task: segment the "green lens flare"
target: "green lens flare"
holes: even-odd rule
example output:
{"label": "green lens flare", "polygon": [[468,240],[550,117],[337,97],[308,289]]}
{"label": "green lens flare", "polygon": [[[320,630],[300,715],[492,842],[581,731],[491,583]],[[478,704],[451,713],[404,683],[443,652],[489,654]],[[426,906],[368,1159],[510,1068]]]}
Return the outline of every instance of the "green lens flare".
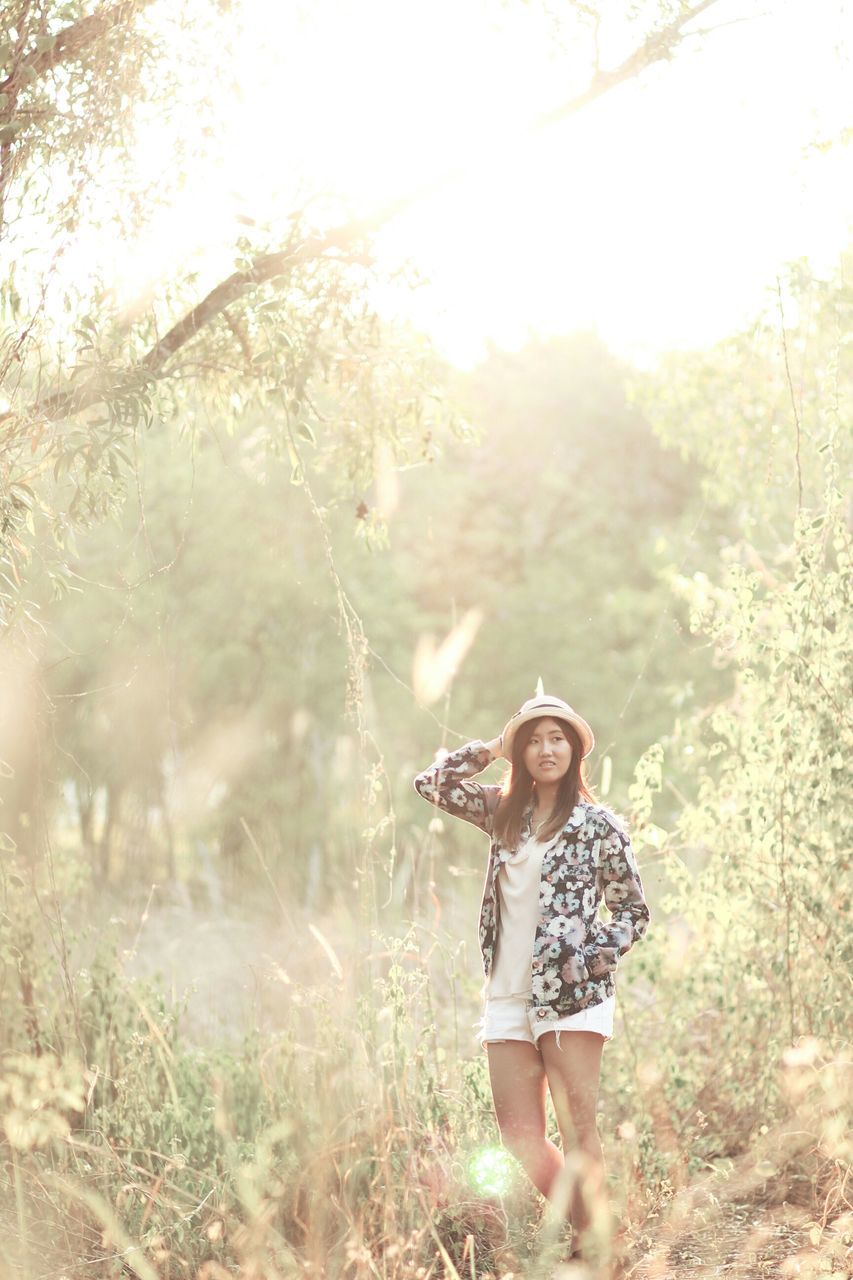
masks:
{"label": "green lens flare", "polygon": [[469,1182],[476,1191],[483,1195],[495,1195],[500,1196],[508,1193],[512,1186],[515,1174],[514,1160],[508,1151],[501,1147],[488,1147],[475,1152],[469,1159],[467,1168]]}

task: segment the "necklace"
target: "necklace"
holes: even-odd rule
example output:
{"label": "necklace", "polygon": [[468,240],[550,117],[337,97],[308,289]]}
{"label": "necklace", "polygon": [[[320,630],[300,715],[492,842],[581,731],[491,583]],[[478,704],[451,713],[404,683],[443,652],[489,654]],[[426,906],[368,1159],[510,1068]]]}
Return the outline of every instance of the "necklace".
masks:
{"label": "necklace", "polygon": [[536,825],[534,829],[534,838],[538,833],[547,823],[553,815],[553,813],[549,814]]}

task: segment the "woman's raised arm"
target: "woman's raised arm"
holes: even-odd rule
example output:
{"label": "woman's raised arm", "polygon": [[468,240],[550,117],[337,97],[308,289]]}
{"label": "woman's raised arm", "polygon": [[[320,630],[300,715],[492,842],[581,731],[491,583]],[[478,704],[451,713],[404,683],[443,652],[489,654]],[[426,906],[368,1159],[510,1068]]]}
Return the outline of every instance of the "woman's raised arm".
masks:
{"label": "woman's raised arm", "polygon": [[415,776],[413,783],[418,793],[431,804],[490,833],[496,795],[502,789],[497,785],[481,784],[469,780],[501,756],[500,738],[496,738],[487,743],[476,739],[454,750]]}

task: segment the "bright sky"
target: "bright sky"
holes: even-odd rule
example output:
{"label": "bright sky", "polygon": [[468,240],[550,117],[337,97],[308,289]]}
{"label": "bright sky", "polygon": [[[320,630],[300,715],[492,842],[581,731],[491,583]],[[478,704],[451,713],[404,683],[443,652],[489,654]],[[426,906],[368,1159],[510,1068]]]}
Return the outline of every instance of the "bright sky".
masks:
{"label": "bright sky", "polygon": [[[495,172],[489,187],[461,189],[396,224],[393,235],[399,245],[411,239],[434,286],[418,304],[420,321],[456,360],[468,363],[480,356],[486,335],[507,347],[519,346],[531,330],[544,334],[594,326],[613,349],[643,365],[662,348],[710,343],[753,317],[786,260],[806,254],[822,268],[832,269],[852,232],[849,148],[820,153],[811,144],[836,138],[850,118],[850,95],[843,83],[845,52],[838,47],[838,5],[767,2],[774,16],[726,26],[686,45],[671,64],[661,64],[561,125],[550,128]],[[716,25],[750,4],[718,4],[701,25]]]}
{"label": "bright sky", "polygon": [[[849,119],[849,61],[840,0],[719,0],[693,25],[712,29],[706,37],[688,39],[670,63],[661,63],[559,125],[519,137],[518,125],[580,92],[589,76],[588,47],[567,30],[562,46],[546,7],[483,0],[414,2],[319,0],[303,8],[244,0],[249,19],[231,61],[242,92],[238,106],[225,94],[217,145],[209,164],[190,172],[179,205],[160,214],[150,234],[133,252],[99,238],[88,247],[127,303],[158,275],[164,279],[192,259],[212,285],[228,259],[221,248],[234,233],[234,210],[273,221],[292,207],[298,190],[336,193],[352,212],[363,213],[459,161],[472,165],[470,176],[396,218],[379,241],[389,259],[409,255],[431,282],[413,295],[383,295],[379,303],[413,319],[449,358],[464,366],[482,357],[487,339],[514,348],[528,337],[593,326],[616,352],[642,364],[666,347],[705,344],[725,335],[757,313],[785,260],[804,255],[831,270],[850,234],[850,186],[844,146],[821,152],[811,144],[835,139]],[[611,66],[636,44],[637,34],[615,20],[604,26],[603,67]],[[139,173],[156,172],[169,138],[152,130],[140,139]],[[622,0],[603,0],[602,11],[618,14],[628,7]]]}

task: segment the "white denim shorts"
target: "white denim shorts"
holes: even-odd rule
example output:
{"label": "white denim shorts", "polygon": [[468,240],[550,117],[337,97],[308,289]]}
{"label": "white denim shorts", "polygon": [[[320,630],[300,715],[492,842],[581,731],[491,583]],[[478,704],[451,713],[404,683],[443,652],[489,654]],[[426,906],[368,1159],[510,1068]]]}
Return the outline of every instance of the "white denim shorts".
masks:
{"label": "white denim shorts", "polygon": [[521,1040],[535,1045],[540,1035],[547,1031],[556,1031],[556,1041],[559,1048],[560,1031],[582,1030],[597,1032],[607,1040],[612,1039],[616,995],[611,995],[603,1001],[556,1020],[540,1019],[530,1000],[512,996],[496,996],[486,998],[484,1012],[477,1026],[476,1039],[487,1052],[487,1041]]}

